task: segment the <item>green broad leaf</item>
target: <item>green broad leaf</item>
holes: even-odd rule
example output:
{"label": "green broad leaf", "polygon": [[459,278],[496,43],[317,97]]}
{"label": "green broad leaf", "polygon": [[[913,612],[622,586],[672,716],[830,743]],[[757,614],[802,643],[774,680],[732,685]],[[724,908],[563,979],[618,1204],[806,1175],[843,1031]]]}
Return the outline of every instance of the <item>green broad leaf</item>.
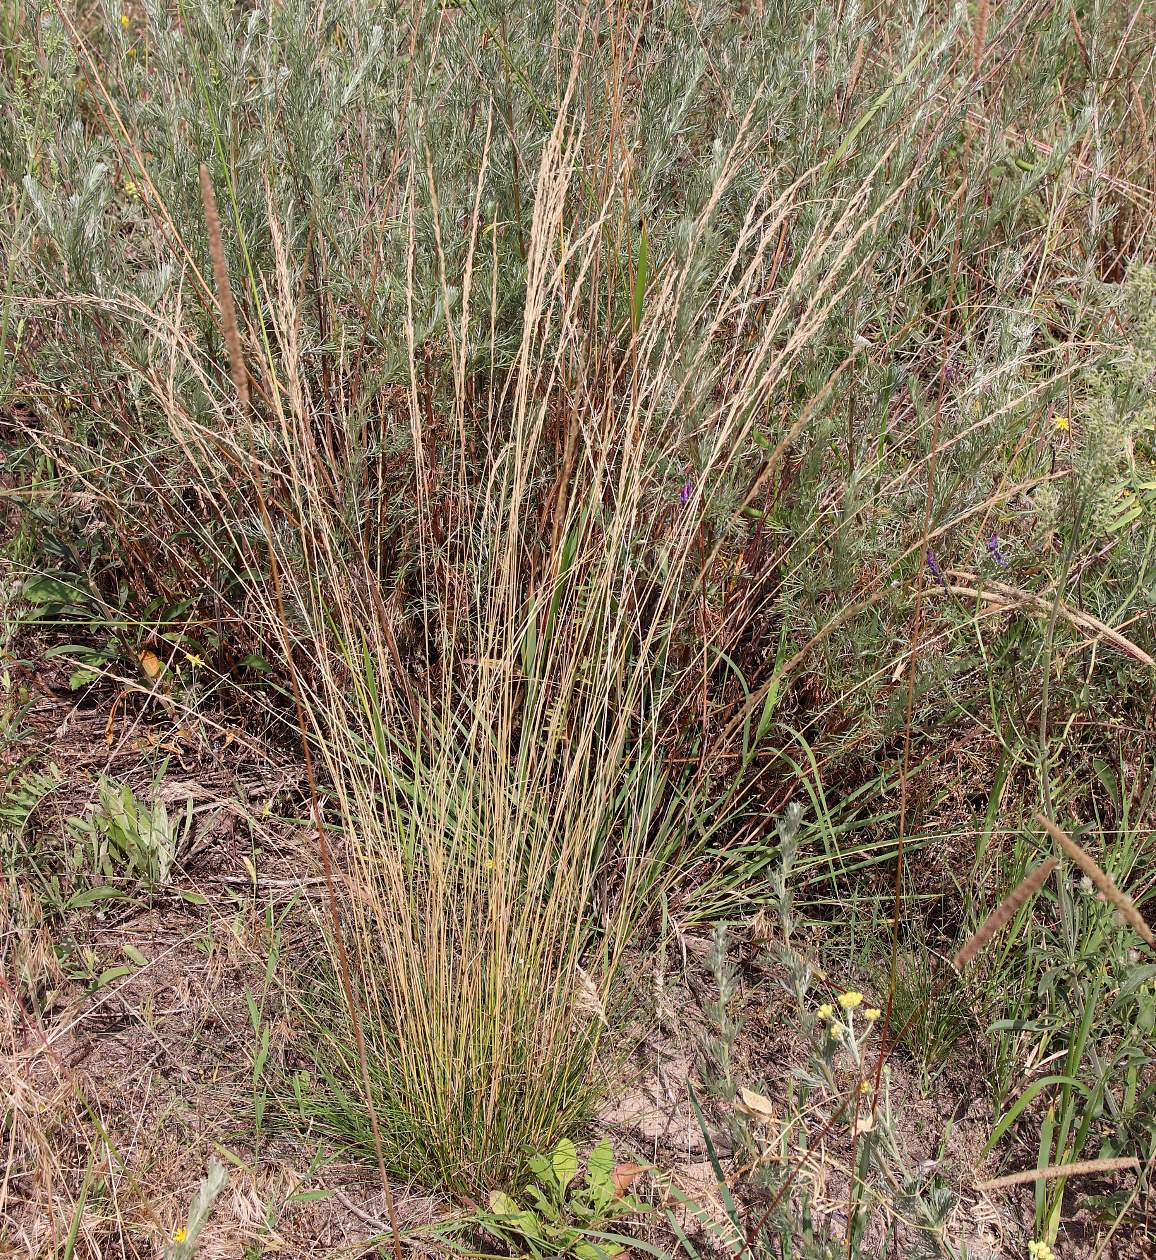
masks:
{"label": "green broad leaf", "polygon": [[614,1172],[615,1158],[612,1146],[609,1139],[604,1138],[590,1153],[587,1159],[587,1182],[591,1196],[598,1207],[603,1208],[612,1201],[615,1195]]}
{"label": "green broad leaf", "polygon": [[624,1249],[618,1245],[610,1248],[604,1248],[590,1242],[583,1241],[576,1244],[574,1248],[574,1255],[583,1260],[611,1260],[624,1254]]}
{"label": "green broad leaf", "polygon": [[567,1138],[562,1138],[548,1156],[537,1154],[530,1157],[529,1165],[541,1186],[558,1202],[577,1173],[577,1151],[573,1142]]}
{"label": "green broad leaf", "polygon": [[138,967],[144,967],[148,965],[149,960],[138,948],[130,944],[126,944],[122,946],[123,953]]}
{"label": "green broad leaf", "polygon": [[563,1192],[574,1179],[577,1173],[578,1167],[577,1149],[573,1141],[568,1138],[562,1138],[555,1147],[550,1157],[553,1174],[557,1185]]}
{"label": "green broad leaf", "polygon": [[130,966],[121,964],[109,968],[102,972],[95,983],[95,989],[99,989],[121,978],[134,974],[134,968]]}
{"label": "green broad leaf", "polygon": [[82,589],[70,583],[47,576],[38,576],[27,579],[22,589],[23,598],[32,604],[47,605],[60,605],[72,607],[85,602],[87,597]]}
{"label": "green broad leaf", "polygon": [[521,1210],[514,1199],[504,1191],[494,1190],[489,1194],[489,1208],[496,1215],[506,1217],[516,1217]]}
{"label": "green broad leaf", "polygon": [[490,1209],[500,1224],[532,1240],[541,1241],[544,1235],[539,1217],[532,1211],[521,1208],[511,1196],[502,1191],[491,1191],[489,1198]]}
{"label": "green broad leaf", "polygon": [[178,896],[184,901],[192,905],[199,906],[209,905],[208,898],[201,894],[192,891],[178,890]]}
{"label": "green broad leaf", "polygon": [[106,651],[95,648],[90,645],[72,644],[64,644],[52,647],[44,653],[45,659],[51,659],[64,656],[71,657],[83,662],[94,663],[106,662],[114,658]]}
{"label": "green broad leaf", "polygon": [[75,692],[99,680],[102,676],[100,671],[89,668],[80,668],[70,673],[68,686],[70,691]]}
{"label": "green broad leaf", "polygon": [[546,1214],[552,1214],[555,1210],[553,1204],[549,1201],[540,1186],[536,1184],[529,1184],[525,1189],[525,1193],[530,1196],[539,1210]]}
{"label": "green broad leaf", "polygon": [[118,889],[110,886],[99,886],[78,892],[71,897],[64,907],[65,911],[88,908],[100,902],[125,898],[125,893]]}

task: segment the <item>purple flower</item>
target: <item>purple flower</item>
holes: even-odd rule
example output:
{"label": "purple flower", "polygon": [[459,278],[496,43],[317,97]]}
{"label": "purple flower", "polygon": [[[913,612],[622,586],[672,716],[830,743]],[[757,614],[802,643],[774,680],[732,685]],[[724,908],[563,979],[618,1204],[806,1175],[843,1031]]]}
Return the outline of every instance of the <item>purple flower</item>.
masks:
{"label": "purple flower", "polygon": [[943,375],[944,379],[947,384],[953,384],[957,378],[958,374],[958,370],[953,362],[949,360],[945,365],[943,369]]}
{"label": "purple flower", "polygon": [[694,488],[693,483],[688,479],[684,484],[679,495],[680,502],[684,507],[688,504],[692,496]]}
{"label": "purple flower", "polygon": [[998,534],[993,532],[986,546],[987,553],[997,565],[1004,568],[1008,567],[1008,561],[1001,549]]}
{"label": "purple flower", "polygon": [[943,574],[933,551],[930,548],[927,553],[927,566],[933,576],[944,589],[947,590],[947,585]]}

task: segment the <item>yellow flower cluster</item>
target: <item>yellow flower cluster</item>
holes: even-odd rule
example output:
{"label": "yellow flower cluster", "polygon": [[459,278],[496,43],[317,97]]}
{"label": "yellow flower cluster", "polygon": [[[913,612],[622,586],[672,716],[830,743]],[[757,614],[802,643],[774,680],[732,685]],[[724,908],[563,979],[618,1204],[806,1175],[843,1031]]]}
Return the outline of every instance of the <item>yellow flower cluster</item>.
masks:
{"label": "yellow flower cluster", "polygon": [[[838,1005],[845,1011],[852,1011],[860,1006],[864,1000],[862,993],[852,990],[839,995],[837,999]],[[817,1016],[823,1020],[829,1020],[835,1015],[835,1008],[831,1003],[825,1002],[817,1008]],[[873,1022],[879,1019],[882,1013],[879,1008],[869,1007],[862,1012],[867,1021]]]}
{"label": "yellow flower cluster", "polygon": [[1031,1260],[1055,1260],[1054,1253],[1050,1246],[1044,1241],[1031,1241],[1028,1245],[1028,1252]]}

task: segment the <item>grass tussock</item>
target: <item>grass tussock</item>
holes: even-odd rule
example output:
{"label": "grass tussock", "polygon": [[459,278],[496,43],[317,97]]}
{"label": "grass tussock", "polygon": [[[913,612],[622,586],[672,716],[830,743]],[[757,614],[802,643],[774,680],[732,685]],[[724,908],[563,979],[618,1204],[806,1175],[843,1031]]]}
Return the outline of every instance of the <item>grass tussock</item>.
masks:
{"label": "grass tussock", "polygon": [[[800,1011],[818,971],[792,933],[851,931],[860,961],[891,977],[862,1029],[816,1031],[807,1087],[827,1101],[868,1085],[829,1113],[860,1151],[873,1149],[888,1023],[900,955],[934,997],[943,956],[969,972],[950,1025],[912,1035],[946,1056],[965,1017],[986,1028],[1000,1139],[1037,1095],[1010,1099],[1024,1065],[1066,1056],[1060,1090],[1040,1136],[1039,1167],[1072,1164],[1097,1136],[1105,1160],[1148,1141],[1142,1026],[1110,1002],[1071,1036],[1067,1006],[1098,1012],[1107,996],[1089,941],[1121,971],[1117,994],[1144,991],[1127,944],[1043,862],[1030,870],[1024,823],[1037,808],[1097,818],[1131,898],[1046,818],[1042,824],[1149,945],[1152,780],[1131,773],[1150,753],[1155,327],[1152,16],[1105,3],[1094,21],[1049,0],[1004,7],[656,3],[640,9],[419,4],[402,14],[347,3],[78,9],[22,1],[1,6],[0,166],[7,190],[0,396],[11,518],[6,559],[39,628],[73,665],[78,704],[110,692],[304,766],[302,799],[322,874],[327,958],[302,959],[290,986],[309,1062],[281,1083],[298,1122],[404,1178],[466,1196],[508,1186],[590,1117],[640,945],[659,931],[782,911],[781,952]],[[734,1228],[756,1252],[790,1216],[797,1170],[785,1145],[782,1177]],[[1056,1241],[1064,1181],[1038,1191],[1032,1235]],[[847,1201],[847,1247],[867,1239],[862,1185]],[[749,1133],[747,1175],[771,1173],[763,1137]],[[1111,1061],[1132,1073],[1120,1099],[1111,1094]],[[719,1096],[739,1090],[727,1049]]]}

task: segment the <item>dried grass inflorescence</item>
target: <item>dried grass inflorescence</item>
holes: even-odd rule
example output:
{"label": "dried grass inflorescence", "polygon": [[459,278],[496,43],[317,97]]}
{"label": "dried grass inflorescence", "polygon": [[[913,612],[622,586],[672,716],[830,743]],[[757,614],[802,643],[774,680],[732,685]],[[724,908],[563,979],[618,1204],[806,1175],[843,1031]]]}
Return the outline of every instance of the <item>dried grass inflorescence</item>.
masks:
{"label": "dried grass inflorescence", "polygon": [[1042,814],[1037,814],[1037,819],[1073,862],[1080,867],[1108,902],[1116,909],[1127,924],[1152,948],[1156,950],[1156,937],[1131,897],[1118,888],[1113,878],[1100,867],[1096,861],[1061,828]]}
{"label": "dried grass inflorescence", "polygon": [[199,169],[200,186],[221,323],[221,330],[229,359],[230,371],[239,404],[243,409],[247,408],[249,400],[248,376],[243,357],[240,337],[222,236],[219,214],[210,176],[206,166],[202,163]]}
{"label": "dried grass inflorescence", "polygon": [[1059,862],[1053,856],[1033,869],[994,910],[955,955],[953,964],[957,970],[963,970],[1013,917],[1020,908],[1039,891]]}

